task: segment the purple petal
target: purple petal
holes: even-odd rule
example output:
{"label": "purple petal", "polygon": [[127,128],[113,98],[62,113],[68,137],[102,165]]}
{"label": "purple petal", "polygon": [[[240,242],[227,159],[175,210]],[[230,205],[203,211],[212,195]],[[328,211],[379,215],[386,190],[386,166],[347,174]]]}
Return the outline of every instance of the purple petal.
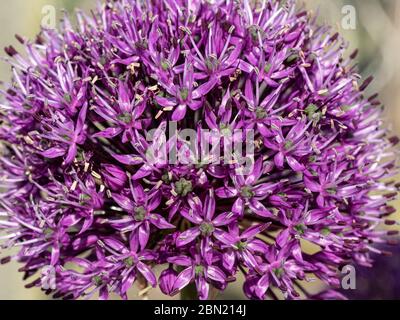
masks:
{"label": "purple petal", "polygon": [[270,246],[263,241],[258,239],[254,239],[250,241],[249,241],[247,245],[247,248],[253,252],[265,253],[268,249],[269,247]]}
{"label": "purple petal", "polygon": [[[188,203],[193,212],[193,215],[197,215],[202,221],[201,215],[203,211],[203,204],[200,199],[200,198],[191,194],[189,194],[188,197]],[[196,220],[198,220],[197,217]],[[199,214],[200,212],[200,216]]]}
{"label": "purple petal", "polygon": [[176,292],[180,291],[189,284],[192,280],[194,276],[194,270],[192,266],[190,266],[182,271],[177,277],[174,284],[174,290],[172,291]]}
{"label": "purple petal", "polygon": [[77,152],[77,148],[76,143],[73,143],[69,148],[67,154],[67,155],[64,162],[66,164],[71,164],[75,158]]}
{"label": "purple petal", "polygon": [[259,179],[262,173],[263,165],[263,163],[262,158],[259,158],[254,164],[254,166],[251,174],[246,177],[245,182],[246,185],[251,185]]}
{"label": "purple petal", "polygon": [[224,244],[229,246],[234,244],[235,243],[237,239],[235,237],[228,233],[219,229],[217,229],[213,232],[213,236],[218,240]]}
{"label": "purple petal", "polygon": [[195,239],[200,235],[200,232],[199,227],[194,227],[192,228],[187,230],[179,235],[176,241],[176,243],[177,247],[181,247],[191,242]]}
{"label": "purple petal", "polygon": [[75,225],[79,222],[80,222],[82,218],[80,215],[76,214],[68,214],[61,218],[60,225],[67,228],[71,227]]}
{"label": "purple petal", "polygon": [[91,136],[94,138],[100,138],[98,137],[107,138],[113,138],[115,137],[122,132],[122,128],[116,128],[110,127]]}
{"label": "purple petal", "polygon": [[296,159],[290,156],[287,156],[286,158],[287,162],[292,169],[297,172],[300,172],[305,170],[305,169],[304,165],[300,164]]}
{"label": "purple petal", "polygon": [[278,152],[274,157],[274,161],[275,165],[279,168],[282,168],[284,164],[284,156],[282,152]]}
{"label": "purple petal", "polygon": [[187,267],[191,265],[192,264],[192,260],[187,256],[182,255],[178,256],[166,258],[168,262],[179,266],[183,266]]}
{"label": "purple petal", "polygon": [[150,284],[152,287],[156,287],[157,283],[157,281],[156,277],[150,268],[142,262],[138,262],[136,266],[138,270]]}
{"label": "purple petal", "polygon": [[271,223],[264,223],[266,224],[261,224],[250,227],[244,231],[241,235],[241,238],[246,239],[251,239],[255,237],[257,235],[262,232],[269,227]]}
{"label": "purple petal", "polygon": [[109,296],[109,294],[108,287],[106,286],[102,286],[99,292],[99,300],[108,300]]}
{"label": "purple petal", "polygon": [[252,253],[248,250],[244,250],[241,252],[241,256],[244,262],[248,267],[253,269],[258,270],[258,264],[255,258]]}
{"label": "purple petal", "polygon": [[217,124],[217,118],[215,114],[212,110],[207,110],[207,112],[205,112],[205,121],[208,126],[210,129],[214,129],[218,130],[219,128],[219,126]]}
{"label": "purple petal", "polygon": [[210,191],[209,195],[206,196],[205,203],[203,208],[204,212],[203,216],[204,216],[206,220],[211,221],[214,215],[215,211],[215,202],[214,193]]}
{"label": "purple petal", "polygon": [[263,276],[262,276],[258,282],[255,290],[257,295],[260,299],[264,299],[264,296],[269,287],[270,282],[269,279],[269,275],[267,274]]}
{"label": "purple petal", "polygon": [[169,99],[164,97],[158,96],[156,96],[155,99],[158,104],[164,107],[172,107],[176,106],[177,103],[175,99]]}
{"label": "purple petal", "polygon": [[156,259],[157,255],[155,252],[148,249],[144,249],[146,250],[141,251],[139,255],[138,256],[139,260],[143,261],[141,260],[151,261]]}
{"label": "purple petal", "polygon": [[254,89],[253,82],[249,79],[247,79],[245,86],[245,96],[250,103],[254,108],[255,105],[255,100],[253,91]]}
{"label": "purple petal", "polygon": [[197,99],[205,95],[211,90],[212,90],[217,83],[218,81],[218,79],[214,77],[212,77],[209,81],[201,85],[196,89],[193,91],[192,96],[193,99]]}
{"label": "purple petal", "polygon": [[[132,184],[131,193],[133,197],[134,202],[139,203],[143,203],[146,201],[147,197],[147,196],[144,191],[143,186],[139,183],[135,181]],[[156,195],[157,197],[157,194]]]}
{"label": "purple petal", "polygon": [[172,116],[172,120],[175,121],[179,121],[183,119],[185,117],[186,113],[187,106],[184,104],[180,104],[179,106],[175,108],[173,113]]}
{"label": "purple petal", "polygon": [[287,244],[290,239],[290,230],[291,229],[287,228],[283,230],[282,230],[278,235],[276,239],[276,243],[282,248]]}
{"label": "purple petal", "polygon": [[156,209],[160,204],[162,199],[162,195],[161,192],[156,192],[151,198],[147,205],[147,207],[150,212]]}
{"label": "purple petal", "polygon": [[150,226],[148,222],[146,221],[141,225],[139,226],[138,231],[138,237],[141,249],[143,250],[146,246],[147,245],[150,234]]}
{"label": "purple petal", "polygon": [[256,185],[258,186],[253,187],[252,191],[253,191],[255,196],[258,198],[262,197],[264,198],[272,193],[280,184],[279,182],[277,183],[263,183]]}
{"label": "purple petal", "polygon": [[238,68],[242,71],[247,73],[251,73],[254,69],[254,67],[250,64],[242,60],[239,60],[239,63]]}
{"label": "purple petal", "polygon": [[123,243],[113,238],[109,237],[110,238],[103,238],[102,241],[108,246],[114,250],[122,253],[127,251],[128,250]]}
{"label": "purple petal", "polygon": [[242,198],[238,198],[234,203],[232,207],[232,212],[239,216],[243,216],[244,212],[244,202]]}
{"label": "purple petal", "polygon": [[153,168],[150,166],[146,164],[144,164],[132,177],[133,180],[137,180],[145,177],[149,175],[153,172]]}
{"label": "purple petal", "polygon": [[131,288],[136,278],[136,276],[134,272],[130,272],[126,278],[122,280],[122,282],[121,293],[124,294]]}
{"label": "purple petal", "polygon": [[230,198],[235,197],[238,193],[237,189],[232,187],[228,187],[224,186],[225,187],[221,187],[215,190],[215,194],[220,198]]}
{"label": "purple petal", "polygon": [[203,258],[206,262],[208,264],[212,264],[213,254],[213,243],[211,240],[210,236],[206,236],[201,238],[200,249],[200,253]]}
{"label": "purple petal", "polygon": [[187,210],[187,208],[183,208],[180,212],[181,216],[182,216],[189,221],[195,224],[201,224],[203,220],[196,212],[192,209]]}
{"label": "purple petal", "polygon": [[257,215],[262,217],[275,219],[276,218],[272,213],[272,212],[267,209],[261,202],[255,199],[252,199],[249,204],[249,208]]}
{"label": "purple petal", "polygon": [[230,66],[235,62],[237,62],[237,58],[238,58],[242,50],[243,45],[243,41],[241,40],[236,43],[234,49],[231,53],[229,57],[224,62],[225,67],[229,67]]}
{"label": "purple petal", "polygon": [[236,258],[235,252],[232,250],[228,250],[224,252],[222,256],[222,263],[225,268],[230,271],[233,270],[235,264]]}
{"label": "purple petal", "polygon": [[54,266],[58,262],[60,255],[60,247],[58,242],[54,240],[53,245],[51,248],[51,255],[50,264]]}
{"label": "purple petal", "polygon": [[82,130],[83,129],[86,117],[88,104],[86,102],[82,107],[79,113],[75,130],[75,133],[80,133]]}
{"label": "purple petal", "polygon": [[321,190],[321,186],[317,183],[314,181],[310,179],[306,176],[305,175],[303,179],[304,181],[305,187],[306,187],[313,192],[320,192]]}
{"label": "purple petal", "polygon": [[175,228],[175,225],[168,223],[161,215],[157,214],[151,214],[149,218],[150,222],[159,229],[166,229]]}
{"label": "purple petal", "polygon": [[125,155],[111,154],[113,157],[114,158],[121,163],[127,165],[136,165],[141,164],[143,163],[143,159],[135,155]]}
{"label": "purple petal", "polygon": [[78,251],[79,250],[85,249],[85,248],[93,246],[99,240],[97,235],[90,235],[88,236],[82,236],[74,240],[72,244],[73,249]]}
{"label": "purple petal", "polygon": [[102,166],[103,170],[101,172],[108,187],[112,189],[114,191],[116,191],[122,188],[125,184],[127,180],[127,177],[125,172],[118,167],[113,165],[109,165],[107,164]]}

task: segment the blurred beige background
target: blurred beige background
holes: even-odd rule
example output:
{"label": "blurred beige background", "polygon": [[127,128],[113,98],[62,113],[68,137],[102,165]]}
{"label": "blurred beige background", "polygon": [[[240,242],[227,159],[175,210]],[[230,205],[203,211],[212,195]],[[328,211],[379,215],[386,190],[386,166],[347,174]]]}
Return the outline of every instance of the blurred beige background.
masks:
{"label": "blurred beige background", "polygon": [[[399,61],[400,53],[400,0],[305,0],[306,7],[320,11],[322,21],[336,26],[337,30],[351,43],[350,50],[359,47],[360,73],[365,77],[371,74],[375,75],[375,80],[369,89],[370,93],[381,92],[381,100],[386,106],[387,125],[392,126],[395,131],[400,133],[400,65]],[[72,12],[76,6],[86,10],[95,5],[96,0],[17,0],[9,1],[1,0],[0,5],[0,49],[11,44],[18,48],[14,35],[18,34],[30,38],[34,38],[38,31],[43,16],[41,11],[45,5],[53,5],[57,11],[57,20],[62,16],[60,10],[64,8]],[[0,299],[41,299],[46,298],[39,289],[25,289],[21,274],[17,272],[18,264],[8,264],[0,267]],[[341,22],[344,16],[342,10],[345,5],[353,5],[356,10],[356,30],[344,30]],[[239,299],[243,298],[240,288],[231,285],[221,298]],[[0,81],[7,81],[9,77],[9,66],[0,61]],[[150,298],[162,298],[158,291],[150,292]],[[131,298],[137,297],[137,292],[132,292]]]}

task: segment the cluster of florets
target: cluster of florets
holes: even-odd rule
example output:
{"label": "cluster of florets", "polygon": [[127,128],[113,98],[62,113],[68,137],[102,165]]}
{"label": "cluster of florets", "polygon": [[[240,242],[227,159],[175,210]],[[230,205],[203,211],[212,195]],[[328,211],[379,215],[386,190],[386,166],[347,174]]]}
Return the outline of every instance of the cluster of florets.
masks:
{"label": "cluster of florets", "polygon": [[[17,260],[23,264],[22,271],[34,280],[27,286],[43,286],[43,268],[51,268],[56,283],[46,289],[57,297],[76,298],[98,294],[104,299],[113,291],[124,298],[135,281],[144,292],[158,285],[164,294],[174,295],[195,284],[200,299],[210,298],[210,290],[223,290],[241,274],[245,277],[243,292],[252,299],[311,297],[300,284],[318,277],[331,288],[339,286],[339,268],[346,263],[371,265],[370,252],[383,253],[375,244],[386,242],[397,233],[377,228],[395,210],[386,203],[396,195],[394,183],[383,179],[392,175],[395,167],[392,148],[397,141],[382,128],[381,109],[376,95],[365,99],[363,92],[371,78],[361,84],[352,61],[356,54],[346,58],[344,41],[328,27],[317,25],[313,16],[290,0],[193,1],[177,0],[149,1],[119,0],[105,2],[89,15],[77,12],[78,26],[74,29],[66,16],[59,30],[43,30],[34,43],[17,36],[26,49],[27,55],[20,54],[12,47],[6,48],[13,73],[12,83],[2,92],[0,137],[1,141],[0,224],[4,248],[19,247],[20,252],[1,261]],[[252,130],[254,151],[251,169],[243,174],[237,162],[181,162],[149,161],[148,150],[159,150],[161,139],[147,140],[149,131],[166,132],[171,122],[177,123],[177,135],[184,129],[220,131],[222,135],[244,144],[245,136],[233,134],[239,130]],[[184,139],[168,136],[168,150],[187,151]],[[341,297],[334,290],[327,290],[319,298]],[[309,243],[314,244],[314,253],[306,250]],[[156,277],[155,267],[162,272]]]}

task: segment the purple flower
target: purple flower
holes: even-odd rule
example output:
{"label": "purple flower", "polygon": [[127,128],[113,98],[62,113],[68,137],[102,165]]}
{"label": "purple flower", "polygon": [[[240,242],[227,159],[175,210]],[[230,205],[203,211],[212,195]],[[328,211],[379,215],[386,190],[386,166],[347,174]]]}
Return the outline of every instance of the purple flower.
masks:
{"label": "purple flower", "polygon": [[188,200],[190,208],[189,209],[185,208],[181,211],[181,215],[196,226],[188,229],[180,234],[177,239],[176,244],[179,248],[193,241],[198,237],[201,236],[201,248],[203,255],[206,260],[210,261],[211,257],[209,253],[211,251],[210,244],[210,237],[212,236],[218,239],[223,233],[220,227],[225,226],[236,220],[236,216],[231,212],[222,213],[215,217],[215,199],[212,191],[207,195],[204,201],[204,206],[198,197],[193,198]]}
{"label": "purple flower", "polygon": [[[300,264],[291,257],[291,255],[295,255],[296,251],[290,254],[291,245],[287,245],[284,249],[280,250],[270,247],[265,254],[265,263],[260,266],[262,276],[255,275],[249,278],[249,284],[245,285],[246,288],[245,293],[252,298],[264,299],[268,288],[272,285],[282,290],[287,297],[296,298],[300,295],[293,287],[293,279],[305,279],[304,271],[309,270],[307,264],[303,265]],[[259,280],[254,282],[254,277]]]}
{"label": "purple flower", "polygon": [[[63,164],[67,165],[71,163],[75,157],[77,152],[77,145],[82,144],[85,140],[85,135],[84,126],[87,110],[87,105],[85,102],[79,113],[76,125],[72,121],[68,121],[61,113],[57,113],[51,118],[52,122],[47,124],[49,126],[44,128],[50,133],[43,135],[50,141],[55,145],[40,153],[43,157],[52,159],[66,155],[66,157]],[[44,126],[46,123],[44,120]]]}
{"label": "purple flower", "polygon": [[174,286],[178,273],[171,265],[170,267],[161,272],[159,279],[159,284],[160,290],[166,295],[170,295],[171,297],[174,293]]}
{"label": "purple flower", "polygon": [[113,263],[107,262],[102,255],[97,261],[93,262],[87,259],[76,257],[67,259],[67,262],[71,263],[83,270],[81,273],[74,270],[68,270],[57,268],[57,277],[59,280],[60,285],[59,290],[55,295],[56,298],[60,297],[67,298],[74,298],[76,299],[82,296],[89,298],[93,296],[97,291],[99,294],[99,298],[105,300],[109,298],[109,293],[107,285],[110,280],[110,276],[113,271],[114,267]]}
{"label": "purple flower", "polygon": [[106,183],[109,188],[114,191],[118,191],[125,186],[125,184],[127,181],[127,176],[125,172],[119,167],[114,165],[108,164],[104,164],[102,167],[102,173]]}
{"label": "purple flower", "polygon": [[318,193],[317,200],[317,204],[321,207],[327,206],[336,201],[336,199],[341,199],[350,197],[354,194],[362,190],[365,184],[352,184],[346,183],[344,184],[342,183],[346,178],[345,174],[341,177],[340,175],[345,168],[344,164],[339,168],[331,168],[334,170],[330,172],[321,172],[318,176],[317,182],[312,176],[310,177],[304,176],[304,182],[305,186],[312,192]]}
{"label": "purple flower", "polygon": [[232,212],[243,217],[246,206],[247,207],[258,216],[270,218],[274,215],[263,205],[261,201],[271,194],[279,187],[280,183],[263,183],[259,181],[267,164],[263,163],[262,159],[258,159],[254,164],[252,172],[245,176],[239,174],[232,176],[233,186],[226,185],[216,190],[217,196],[221,198],[237,198],[232,207]]}
{"label": "purple flower", "polygon": [[150,261],[155,259],[154,253],[148,250],[141,250],[140,252],[138,242],[135,238],[129,242],[129,249],[123,243],[115,239],[109,238],[105,238],[101,244],[106,250],[112,254],[111,256],[107,256],[106,260],[117,263],[115,265],[123,270],[120,274],[122,279],[120,285],[120,291],[121,295],[126,295],[127,290],[131,287],[135,280],[138,272],[146,279],[151,286],[155,287],[157,283],[156,277],[153,272],[143,261]]}
{"label": "purple flower", "polygon": [[307,211],[307,205],[306,208],[301,207],[290,210],[283,210],[278,213],[278,217],[281,224],[286,227],[278,235],[276,239],[277,246],[284,248],[291,238],[300,236],[304,239],[308,240],[316,244],[325,246],[328,245],[335,246],[335,241],[340,241],[340,239],[328,239],[328,237],[322,238],[320,234],[328,233],[330,232],[329,227],[325,223],[327,214],[332,211],[332,208],[318,209]]}
{"label": "purple flower", "polygon": [[[388,255],[381,244],[395,244],[397,221],[390,217],[396,210],[388,203],[395,199],[400,185],[392,181],[397,172],[395,145],[399,142],[382,123],[382,112],[376,95],[368,97],[365,91],[372,77],[360,84],[353,55],[345,56],[346,43],[332,28],[318,24],[316,17],[298,6],[295,0],[232,1],[168,0],[156,1],[106,0],[88,15],[77,12],[78,27],[73,28],[68,16],[62,19],[60,31],[43,29],[35,42],[17,36],[26,52],[21,53],[11,46],[5,50],[12,68],[12,79],[0,89],[0,240],[2,249],[14,247],[20,251],[0,259],[1,264],[13,260],[20,262],[29,287],[39,286],[52,275],[56,284],[45,291],[57,298],[72,299],[98,297],[106,300],[112,292],[127,300],[130,288],[135,284],[143,295],[158,284],[164,295],[192,293],[192,298],[206,299],[225,289],[229,283],[244,278],[243,291],[251,299],[283,298],[338,299],[344,297],[334,290],[340,283],[340,267],[345,263],[373,267],[372,254]],[[312,281],[309,274],[326,284],[326,291],[312,296],[300,283]],[[226,154],[226,144],[242,150],[229,159]],[[311,254],[303,244],[308,243],[319,249]],[[157,282],[153,269],[162,270]],[[254,139],[247,138],[250,130]]]}
{"label": "purple flower", "polygon": [[[98,105],[95,110],[99,116],[113,125],[93,135],[92,137],[113,138],[122,133],[122,137],[121,141],[124,143],[133,139],[137,136],[136,130],[140,130],[147,127],[151,121],[150,119],[143,119],[142,116],[146,107],[146,97],[145,93],[139,90],[131,93],[127,84],[120,81],[118,85],[118,101],[114,100],[114,96],[110,97],[99,94],[97,101],[98,101]],[[131,102],[131,96],[134,96],[134,100]],[[95,90],[100,91],[100,88]]]}
{"label": "purple flower", "polygon": [[223,33],[222,27],[218,23],[213,23],[208,34],[208,40],[205,46],[205,52],[202,54],[191,36],[189,35],[192,44],[194,44],[196,55],[194,66],[200,71],[196,74],[196,79],[208,78],[209,85],[222,77],[232,75],[236,70],[238,63],[238,58],[242,50],[243,42],[240,38],[232,37],[232,34],[234,30],[233,26],[229,29],[226,41],[224,42],[215,43],[215,37],[219,34]]}
{"label": "purple flower", "polygon": [[264,137],[264,143],[268,148],[275,151],[274,160],[275,165],[279,168],[283,168],[285,159],[292,170],[296,172],[298,171],[302,171],[306,168],[298,161],[298,158],[309,154],[309,149],[313,146],[304,135],[311,123],[305,124],[307,123],[301,120],[296,123],[284,137],[282,130],[282,124],[277,121],[273,124],[273,128],[270,135]]}
{"label": "purple flower", "polygon": [[168,262],[184,268],[175,279],[173,289],[174,293],[180,291],[193,281],[194,281],[199,295],[199,299],[204,300],[209,297],[210,283],[216,282],[221,283],[226,283],[226,277],[224,273],[220,268],[209,263],[203,260],[199,254],[195,254],[193,258],[183,256],[169,257]]}
{"label": "purple flower", "polygon": [[159,191],[157,191],[150,195],[145,193],[142,186],[136,183],[132,184],[130,188],[132,199],[122,194],[113,194],[112,196],[116,203],[129,214],[129,217],[109,221],[114,227],[123,232],[127,232],[131,231],[130,237],[132,242],[137,240],[143,250],[146,246],[150,236],[150,227],[152,225],[159,229],[164,229],[175,228],[175,226],[169,223],[159,214],[153,212],[159,205],[161,201],[161,195]]}
{"label": "purple flower", "polygon": [[223,254],[222,261],[224,267],[228,270],[232,271],[239,263],[243,263],[247,267],[255,270],[259,270],[259,265],[254,255],[264,253],[268,246],[262,241],[257,238],[258,235],[268,228],[269,224],[251,226],[240,234],[238,225],[233,223],[229,227],[229,233],[222,234],[219,238],[221,242],[228,246],[228,248]]}
{"label": "purple flower", "polygon": [[155,99],[159,105],[168,108],[175,107],[174,111],[172,115],[172,120],[177,121],[181,120],[185,117],[187,105],[193,110],[196,110],[200,108],[202,103],[201,100],[198,100],[201,96],[207,94],[209,88],[212,88],[215,83],[206,84],[194,90],[193,91],[194,74],[192,57],[186,57],[186,59],[183,68],[181,79],[179,84],[175,84],[172,82],[168,82],[164,84],[159,82],[172,97],[168,97],[156,96]]}

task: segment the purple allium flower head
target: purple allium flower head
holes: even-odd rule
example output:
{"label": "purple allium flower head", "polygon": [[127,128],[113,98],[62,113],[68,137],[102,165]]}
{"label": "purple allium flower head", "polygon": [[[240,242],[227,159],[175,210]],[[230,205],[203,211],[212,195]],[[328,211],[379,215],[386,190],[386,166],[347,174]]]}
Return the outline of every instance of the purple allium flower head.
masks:
{"label": "purple allium flower head", "polygon": [[[142,289],[158,286],[164,294],[174,295],[195,285],[200,299],[211,298],[211,290],[223,290],[242,273],[245,279],[242,290],[250,298],[342,298],[334,289],[340,284],[340,266],[349,263],[372,266],[371,253],[386,254],[376,244],[390,242],[397,233],[379,228],[381,223],[396,224],[386,218],[395,211],[388,203],[396,196],[396,185],[388,179],[396,173],[394,145],[398,142],[382,125],[380,104],[376,96],[366,97],[364,91],[372,79],[361,82],[354,63],[355,54],[346,57],[346,44],[330,27],[318,25],[315,17],[292,0],[233,1],[167,0],[160,1],[110,0],[98,5],[92,16],[77,12],[77,27],[73,28],[68,17],[63,18],[60,30],[43,30],[34,42],[18,37],[27,54],[21,54],[11,47],[6,48],[13,74],[11,83],[1,92],[0,227],[3,248],[19,247],[17,255],[2,258],[1,263],[19,260],[26,278],[33,278],[28,287],[41,285],[40,271],[50,266],[54,272],[56,286],[45,289],[56,297],[71,298],[99,296],[105,300],[112,291],[126,299],[129,288],[135,283]],[[216,131],[227,141],[244,146],[248,141],[244,132],[253,132],[251,166],[245,172],[237,156],[233,161],[224,161],[225,146],[208,134]],[[330,288],[316,296],[309,295],[299,282],[320,278]],[[192,146],[183,135],[189,128],[199,140]],[[218,155],[199,159],[197,155],[209,147]],[[161,161],[173,151],[179,155],[179,161]],[[319,249],[309,252],[306,243],[311,243]],[[157,280],[156,266],[162,272]]]}

